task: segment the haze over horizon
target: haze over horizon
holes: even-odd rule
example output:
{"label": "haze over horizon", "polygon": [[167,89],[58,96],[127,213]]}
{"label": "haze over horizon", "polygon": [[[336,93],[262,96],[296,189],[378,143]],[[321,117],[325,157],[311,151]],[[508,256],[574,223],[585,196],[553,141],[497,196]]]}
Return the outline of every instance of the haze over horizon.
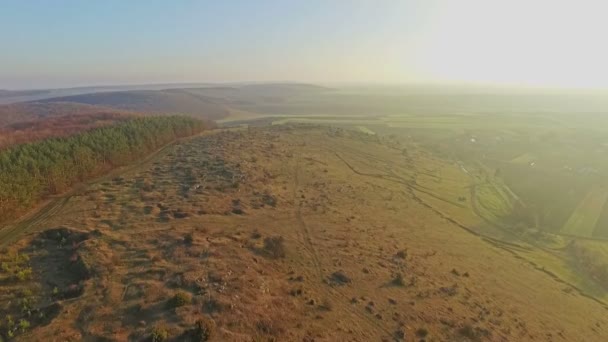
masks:
{"label": "haze over horizon", "polygon": [[537,87],[608,88],[608,69],[603,66],[608,57],[608,49],[600,43],[603,33],[608,32],[608,22],[602,19],[607,6],[599,1],[498,1],[467,0],[455,2],[444,0],[429,1],[415,0],[395,2],[360,1],[328,2],[318,0],[293,2],[267,1],[256,2],[236,1],[221,4],[205,1],[181,1],[170,3],[160,1],[126,2],[116,0],[100,2],[56,1],[51,7],[39,3],[7,0],[0,14],[0,37],[4,43],[0,61],[0,89],[23,89],[132,84],[206,82],[256,82],[293,81],[311,83],[379,83],[383,84],[432,83],[463,83]]}

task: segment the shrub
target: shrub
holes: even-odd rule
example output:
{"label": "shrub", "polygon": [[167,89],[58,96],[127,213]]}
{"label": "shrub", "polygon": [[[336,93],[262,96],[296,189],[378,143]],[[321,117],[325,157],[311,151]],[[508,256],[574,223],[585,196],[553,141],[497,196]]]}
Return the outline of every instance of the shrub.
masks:
{"label": "shrub", "polygon": [[267,237],[264,241],[264,249],[271,257],[276,259],[280,258],[284,258],[286,255],[286,253],[283,236],[274,236],[272,237]]}
{"label": "shrub", "polygon": [[12,315],[6,315],[5,319],[6,321],[6,326],[9,330],[13,328],[15,323],[14,322]]}
{"label": "shrub", "polygon": [[396,257],[400,259],[407,259],[408,254],[407,250],[401,250],[396,253]]}
{"label": "shrub", "polygon": [[190,295],[182,291],[176,293],[172,299],[170,300],[169,305],[171,308],[175,308],[183,306],[190,303],[191,299]]}
{"label": "shrub", "polygon": [[24,333],[30,326],[30,325],[29,321],[25,320],[26,319],[21,319],[19,322],[19,327],[22,333]]}
{"label": "shrub", "polygon": [[392,283],[397,286],[405,286],[405,281],[404,277],[402,273],[397,273],[394,278],[393,277]]}
{"label": "shrub", "polygon": [[420,328],[416,330],[416,336],[417,336],[421,338],[425,338],[428,334],[428,330],[424,328]]}
{"label": "shrub", "polygon": [[211,319],[203,318],[196,321],[195,326],[191,333],[193,340],[197,342],[199,341],[203,342],[208,341],[212,338],[215,332],[215,323]]}
{"label": "shrub", "polygon": [[470,324],[465,324],[465,325],[458,329],[458,333],[462,336],[467,338],[469,340],[474,341],[478,341],[483,340],[489,336],[490,332],[486,329],[471,326]]}
{"label": "shrub", "polygon": [[168,338],[168,333],[166,329],[158,327],[156,327],[152,330],[151,337],[151,341],[154,342],[162,342],[167,340]]}
{"label": "shrub", "polygon": [[30,279],[32,274],[32,269],[30,268],[20,269],[16,274],[16,276],[20,281],[24,281]]}
{"label": "shrub", "polygon": [[351,278],[341,271],[336,271],[329,276],[327,280],[327,283],[331,285],[339,285],[337,286],[345,285],[352,282]]}
{"label": "shrub", "polygon": [[[275,324],[276,322],[272,320],[268,319],[261,319],[256,323],[256,327],[257,329],[261,334],[275,336],[282,334],[284,330],[283,328]],[[267,338],[266,341],[276,341],[276,339],[274,338]]]}
{"label": "shrub", "polygon": [[190,233],[186,235],[185,235],[184,239],[184,243],[187,245],[192,245],[194,240],[193,235],[194,234]]}
{"label": "shrub", "polygon": [[253,239],[260,239],[262,236],[260,232],[256,229],[252,232],[251,237]]}
{"label": "shrub", "polygon": [[277,201],[276,197],[267,193],[262,196],[262,202],[266,205],[268,205],[272,207],[276,207]]}

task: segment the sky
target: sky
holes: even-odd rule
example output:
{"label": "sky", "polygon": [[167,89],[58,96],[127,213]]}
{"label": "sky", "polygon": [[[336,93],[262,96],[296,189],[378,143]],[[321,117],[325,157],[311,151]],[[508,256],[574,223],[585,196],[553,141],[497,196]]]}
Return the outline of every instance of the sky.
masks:
{"label": "sky", "polygon": [[587,88],[608,88],[608,46],[605,42],[608,33],[607,6],[604,1],[582,0],[258,0],[195,1],[125,0],[86,1],[76,0],[0,0],[0,89],[18,89],[96,85],[196,82],[258,82],[291,81],[327,84],[338,83],[468,83]]}

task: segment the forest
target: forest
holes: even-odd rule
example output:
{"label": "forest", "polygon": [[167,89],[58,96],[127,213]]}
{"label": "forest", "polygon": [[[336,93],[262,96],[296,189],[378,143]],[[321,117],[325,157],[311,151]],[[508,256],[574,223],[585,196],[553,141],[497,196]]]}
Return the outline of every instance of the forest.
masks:
{"label": "forest", "polygon": [[196,119],[180,116],[164,116],[162,117],[141,117],[84,132],[67,137],[52,138],[36,142],[13,146],[0,152],[0,222],[11,218],[36,204],[46,196],[62,193],[76,183],[84,181],[111,169],[128,163],[152,152],[178,138],[190,136],[200,132],[209,127],[207,123]]}

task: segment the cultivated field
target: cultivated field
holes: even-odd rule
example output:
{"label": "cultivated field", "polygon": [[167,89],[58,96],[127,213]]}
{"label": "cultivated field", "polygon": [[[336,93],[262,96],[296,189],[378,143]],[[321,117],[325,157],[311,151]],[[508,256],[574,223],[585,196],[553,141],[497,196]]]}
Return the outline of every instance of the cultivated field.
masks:
{"label": "cultivated field", "polygon": [[588,194],[581,202],[572,214],[560,232],[566,234],[585,237],[592,237],[597,223],[608,198],[608,191],[603,187],[598,187],[598,188],[590,190]]}

